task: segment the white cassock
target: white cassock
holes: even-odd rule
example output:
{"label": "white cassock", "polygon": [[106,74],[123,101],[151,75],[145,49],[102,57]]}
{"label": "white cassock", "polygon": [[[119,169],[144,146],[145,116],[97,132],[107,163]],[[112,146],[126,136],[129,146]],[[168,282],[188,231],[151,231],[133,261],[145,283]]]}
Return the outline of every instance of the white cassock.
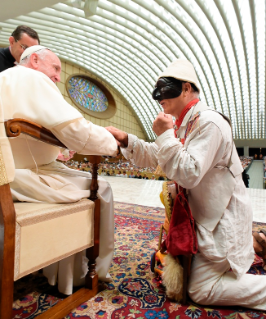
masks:
{"label": "white cassock", "polygon": [[[56,85],[43,73],[21,66],[8,69],[0,74],[0,102],[3,107],[5,119],[22,118],[35,122],[50,130],[68,149],[76,151],[80,154],[93,155],[106,155],[115,156],[117,152],[117,144],[113,136],[104,128],[93,124],[84,119],[80,113],[65,101]],[[73,170],[60,163],[55,161],[59,153],[59,148],[46,144],[24,135],[10,140],[15,162],[16,170],[15,180],[11,184],[11,190],[14,201],[61,203],[74,202],[90,196],[89,188],[91,181],[90,173]],[[112,192],[108,183],[99,177],[99,197],[101,201],[100,250],[96,269],[101,280],[110,280],[108,270],[112,260],[114,245],[114,225]],[[65,294],[71,294],[73,286],[81,284],[87,271],[86,254],[82,252],[49,266],[44,270],[44,274],[48,277],[49,283],[54,285],[58,279],[59,291]]]}

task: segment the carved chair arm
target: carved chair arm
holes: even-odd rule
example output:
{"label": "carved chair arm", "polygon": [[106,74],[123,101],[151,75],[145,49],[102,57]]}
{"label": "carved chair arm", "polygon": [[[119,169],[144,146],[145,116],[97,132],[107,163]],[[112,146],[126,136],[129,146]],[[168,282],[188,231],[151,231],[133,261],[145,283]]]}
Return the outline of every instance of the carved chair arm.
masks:
{"label": "carved chair arm", "polygon": [[6,120],[5,123],[6,133],[8,137],[16,137],[20,135],[21,133],[25,134],[42,141],[49,144],[60,147],[65,148],[67,148],[64,144],[57,139],[52,133],[52,132],[38,124],[35,123],[24,119],[16,118],[14,119]]}
{"label": "carved chair arm", "polygon": [[[55,137],[51,131],[45,128],[40,125],[25,119],[16,118],[5,121],[6,135],[9,137],[17,137],[22,133],[30,136],[46,143],[63,148],[68,148],[64,144]],[[97,192],[98,188],[97,175],[98,166],[101,161],[101,156],[89,155],[89,160],[92,164],[92,181],[90,189],[91,193],[90,199],[94,201],[97,199]]]}

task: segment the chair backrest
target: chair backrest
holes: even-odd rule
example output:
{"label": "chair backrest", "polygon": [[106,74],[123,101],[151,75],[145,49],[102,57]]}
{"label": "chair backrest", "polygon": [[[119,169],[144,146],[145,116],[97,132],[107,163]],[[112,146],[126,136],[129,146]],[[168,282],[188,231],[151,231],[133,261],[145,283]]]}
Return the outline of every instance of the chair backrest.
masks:
{"label": "chair backrest", "polygon": [[4,114],[3,110],[1,96],[0,99],[0,186],[3,185],[8,184],[14,180],[15,172],[15,166],[12,152],[10,143],[8,138],[7,137],[4,122]]}

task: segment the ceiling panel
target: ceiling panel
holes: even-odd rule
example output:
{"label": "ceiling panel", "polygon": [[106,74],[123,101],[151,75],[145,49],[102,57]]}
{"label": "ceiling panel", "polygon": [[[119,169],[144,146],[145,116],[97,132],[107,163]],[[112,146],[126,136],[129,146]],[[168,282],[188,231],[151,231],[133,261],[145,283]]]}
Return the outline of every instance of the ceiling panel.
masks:
{"label": "ceiling panel", "polygon": [[1,20],[0,44],[6,45],[11,32],[20,24],[27,24],[39,33],[42,44],[51,48],[61,57],[85,68],[101,77],[120,92],[132,107],[144,130],[148,140],[154,140],[155,136],[152,130],[152,123],[161,108],[150,96],[158,76],[170,62],[178,58],[186,58],[192,62],[198,75],[201,88],[201,100],[230,117],[233,127],[234,139],[265,139],[265,0],[124,0],[99,0],[96,14],[86,19],[84,12],[84,0],[69,0],[51,5],[47,2],[45,8],[7,20]]}

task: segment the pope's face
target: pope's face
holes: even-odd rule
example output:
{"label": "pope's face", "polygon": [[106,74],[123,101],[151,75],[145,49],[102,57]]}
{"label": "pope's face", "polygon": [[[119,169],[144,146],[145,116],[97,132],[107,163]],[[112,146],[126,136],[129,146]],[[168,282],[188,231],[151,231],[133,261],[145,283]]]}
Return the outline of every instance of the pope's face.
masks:
{"label": "pope's face", "polygon": [[21,38],[18,40],[14,40],[16,39],[12,36],[9,38],[11,54],[15,59],[18,63],[20,60],[20,58],[25,49],[34,45],[38,45],[38,40],[36,39],[31,38],[28,34],[24,33],[22,33]]}
{"label": "pope's face", "polygon": [[54,83],[59,82],[60,82],[61,64],[60,60],[59,59],[53,52],[49,51],[48,51],[43,59],[40,59],[39,62],[38,67],[35,69],[47,75]]}

